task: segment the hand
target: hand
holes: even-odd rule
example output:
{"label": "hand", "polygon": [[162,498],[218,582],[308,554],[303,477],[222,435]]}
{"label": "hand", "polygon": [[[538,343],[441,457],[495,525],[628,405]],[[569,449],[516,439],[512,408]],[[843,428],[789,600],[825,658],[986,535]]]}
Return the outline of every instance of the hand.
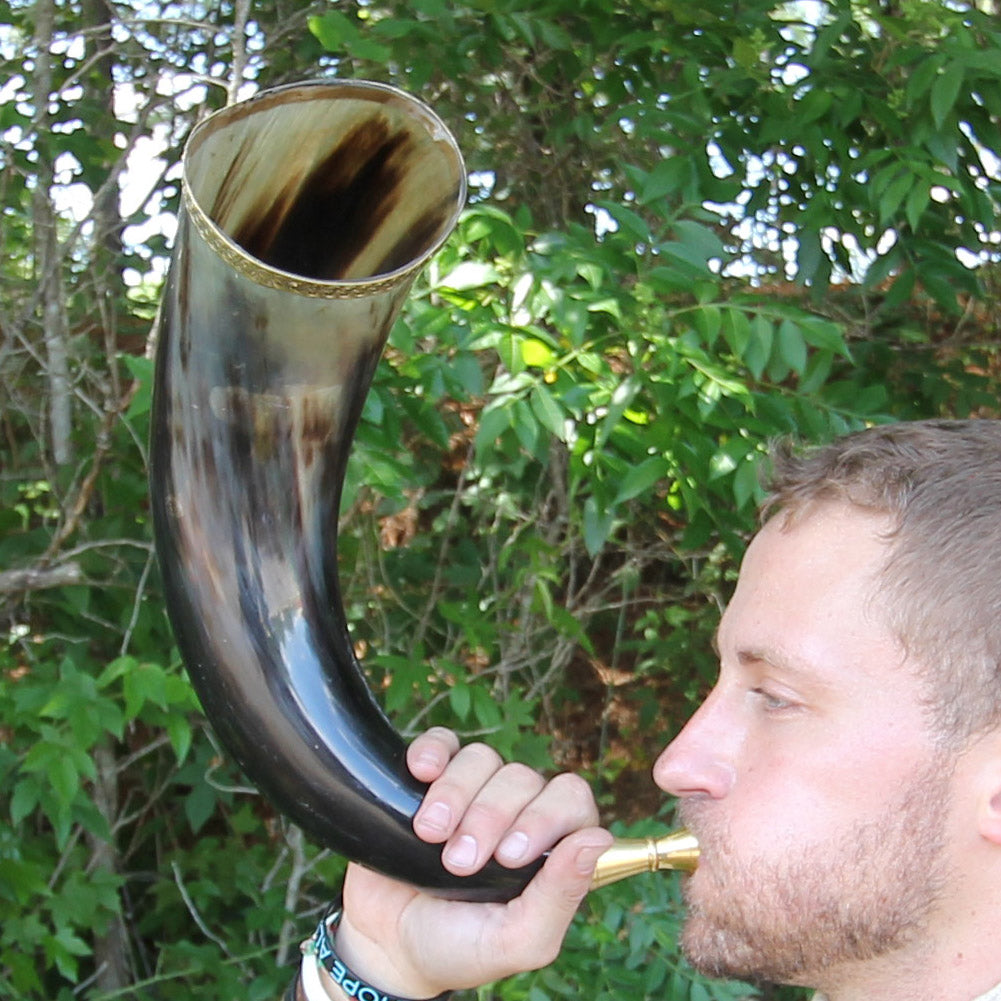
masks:
{"label": "hand", "polygon": [[597,857],[611,844],[611,834],[597,827],[598,813],[589,787],[579,776],[561,775],[547,782],[525,765],[503,763],[495,751],[480,743],[461,748],[453,732],[435,727],[412,742],[406,759],[413,775],[431,785],[414,820],[415,833],[425,841],[443,845],[442,864],[458,876],[474,873],[493,855],[501,865],[518,868],[549,850],[546,863],[521,895],[505,905],[446,901],[353,864],[348,869],[344,891],[344,914],[337,935],[337,950],[349,968],[385,992],[408,998],[427,998],[446,990],[475,986],[550,963],[557,955],[570,922],[588,889]]}

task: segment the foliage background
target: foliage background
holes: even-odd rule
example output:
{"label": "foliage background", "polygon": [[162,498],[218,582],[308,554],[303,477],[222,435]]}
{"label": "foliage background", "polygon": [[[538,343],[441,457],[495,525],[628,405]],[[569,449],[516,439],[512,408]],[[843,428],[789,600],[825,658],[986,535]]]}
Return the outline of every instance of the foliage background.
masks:
{"label": "foliage background", "polygon": [[[416,288],[378,372],[351,461],[341,528],[344,595],[356,642],[391,713],[406,732],[440,721],[544,768],[581,770],[592,780],[607,821],[632,832],[671,820],[648,780],[649,762],[699,699],[715,672],[708,641],[752,525],[767,440],[787,432],[813,439],[886,418],[997,413],[996,269],[1001,46],[993,5],[923,0],[795,3],[656,0],[373,0],[324,3],[0,1],[0,278],[0,996],[15,998],[276,998],[298,943],[339,879],[344,863],[312,846],[245,786],[202,720],[165,623],[147,523],[148,335],[170,244],[182,141],[200,116],[261,87],[314,76],[364,77],[398,84],[430,102],[456,132],[471,170],[472,199],[455,235]],[[685,967],[675,948],[680,912],[676,881],[650,877],[592,895],[554,967],[482,990],[483,998],[660,997],[671,1001],[800,995],[702,980]]]}

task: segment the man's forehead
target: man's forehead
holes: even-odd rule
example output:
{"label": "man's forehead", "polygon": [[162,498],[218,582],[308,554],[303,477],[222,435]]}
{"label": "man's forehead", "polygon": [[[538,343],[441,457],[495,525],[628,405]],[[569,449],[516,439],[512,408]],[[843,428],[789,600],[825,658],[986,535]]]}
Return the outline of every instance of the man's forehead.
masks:
{"label": "man's forehead", "polygon": [[781,512],[764,524],[751,541],[742,562],[736,590],[751,576],[757,585],[759,576],[770,573],[777,577],[803,574],[821,584],[827,577],[833,583],[843,580],[854,572],[870,577],[884,566],[892,546],[893,521],[889,515],[858,507],[843,501],[814,502],[795,512]]}
{"label": "man's forehead", "polygon": [[889,518],[841,502],[818,505],[806,517],[766,524],[749,546],[733,596],[712,640],[719,654],[721,646],[730,658],[740,657],[744,663],[766,661],[791,670],[833,664],[842,649],[862,650],[866,643],[878,644],[884,657],[889,651],[892,636],[884,616],[880,614],[882,573],[890,552]]}

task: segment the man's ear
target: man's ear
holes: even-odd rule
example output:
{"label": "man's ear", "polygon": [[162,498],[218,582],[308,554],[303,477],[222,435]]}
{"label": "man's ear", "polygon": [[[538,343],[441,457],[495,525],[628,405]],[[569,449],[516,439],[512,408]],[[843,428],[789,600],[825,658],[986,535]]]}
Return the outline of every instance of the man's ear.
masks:
{"label": "man's ear", "polygon": [[979,760],[977,769],[978,781],[978,819],[979,833],[988,841],[1001,847],[1001,728],[988,735],[978,749]]}

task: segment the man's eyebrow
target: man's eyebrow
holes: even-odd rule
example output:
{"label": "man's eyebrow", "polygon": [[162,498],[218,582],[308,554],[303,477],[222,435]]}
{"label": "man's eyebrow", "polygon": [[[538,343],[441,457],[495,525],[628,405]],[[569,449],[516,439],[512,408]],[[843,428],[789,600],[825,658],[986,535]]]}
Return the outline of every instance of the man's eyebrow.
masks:
{"label": "man's eyebrow", "polygon": [[747,647],[737,650],[737,661],[743,667],[750,668],[764,665],[772,667],[792,678],[804,681],[814,685],[828,686],[821,671],[802,661],[778,647]]}
{"label": "man's eyebrow", "polygon": [[[747,645],[737,650],[736,658],[739,665],[748,668],[764,665],[770,665],[788,675],[817,683],[824,683],[820,672],[790,653],[772,645],[764,646],[755,646]],[[714,631],[711,640],[711,646],[718,659],[722,660],[719,638],[722,623]]]}
{"label": "man's eyebrow", "polygon": [[746,647],[736,650],[737,660],[741,665],[750,666],[763,663],[795,671],[802,671],[801,667],[797,669],[790,659],[779,651],[769,648]]}

